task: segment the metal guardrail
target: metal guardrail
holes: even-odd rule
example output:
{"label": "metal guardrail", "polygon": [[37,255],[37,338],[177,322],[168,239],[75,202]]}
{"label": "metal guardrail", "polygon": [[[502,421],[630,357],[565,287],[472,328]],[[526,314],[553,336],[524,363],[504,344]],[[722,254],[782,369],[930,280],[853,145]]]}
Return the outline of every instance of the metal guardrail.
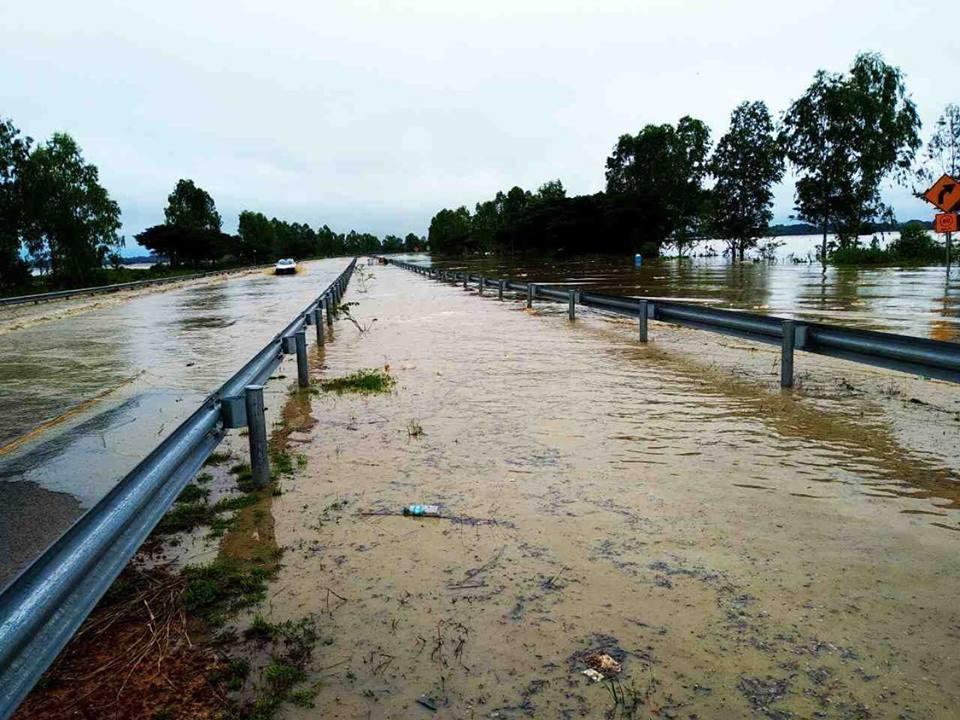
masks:
{"label": "metal guardrail", "polygon": [[477,285],[481,293],[488,287],[497,288],[501,299],[505,290],[526,293],[528,307],[539,298],[568,302],[570,318],[574,319],[576,304],[638,318],[640,342],[647,341],[649,319],[781,346],[781,386],[793,387],[793,357],[796,350],[904,372],[926,377],[960,383],[960,344],[902,335],[782,318],[774,316],[712,308],[658,299],[615,296],[484,277],[461,272],[451,272],[388,258],[380,258],[384,262],[442,281]]}
{"label": "metal guardrail", "polygon": [[308,382],[305,325],[315,325],[318,343],[324,343],[324,314],[330,326],[357,262],[355,257],[341,274],[289,324],[173,432],[25,570],[0,594],[0,719],[7,720],[82,623],[167,510],[224,437],[227,429],[248,426],[253,480],[263,485],[269,478],[262,386],[286,354],[296,352],[300,385]]}
{"label": "metal guardrail", "polygon": [[115,284],[49,292],[9,297],[0,297],[0,306],[45,302],[79,296],[101,294],[156,285],[161,285],[219,275],[245,271],[262,267],[270,267],[267,265],[261,266],[250,266],[198,273],[172,276]]}

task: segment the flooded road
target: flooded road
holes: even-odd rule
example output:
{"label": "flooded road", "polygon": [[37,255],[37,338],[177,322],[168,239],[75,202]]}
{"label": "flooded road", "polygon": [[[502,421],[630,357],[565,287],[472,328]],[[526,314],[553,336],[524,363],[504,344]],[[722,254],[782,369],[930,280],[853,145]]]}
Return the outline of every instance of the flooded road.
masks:
{"label": "flooded road", "polygon": [[[782,253],[776,263],[759,262],[731,263],[722,257],[646,260],[640,269],[634,266],[632,257],[599,256],[543,257],[433,258],[433,265],[451,270],[468,269],[472,273],[557,284],[570,284],[612,294],[658,297],[751,311],[956,342],[960,342],[960,269],[954,267],[948,278],[946,267],[872,268],[827,267],[826,276],[816,264],[794,264]],[[813,241],[808,237],[786,238],[791,248],[809,247]],[[432,263],[429,255],[403,256],[413,262]]]}
{"label": "flooded road", "polygon": [[0,515],[0,587],[18,565],[37,554],[84,509],[92,505],[183,419],[281,329],[345,267],[346,258],[305,263],[296,276],[277,277],[268,271],[196,281],[161,292],[147,291],[122,301],[109,297],[12,309],[0,323]]}
{"label": "flooded road", "polygon": [[[284,718],[378,718],[430,716],[416,701],[423,695],[441,718],[595,717],[724,718],[955,718],[960,695],[960,388],[824,358],[798,357],[798,388],[784,393],[777,387],[777,349],[653,322],[649,346],[636,344],[634,322],[583,310],[571,325],[561,304],[539,304],[531,313],[518,301],[498,302],[389,267],[379,267],[352,313],[367,331],[345,326],[321,356],[326,380],[364,368],[387,367],[398,383],[389,395],[317,394],[312,400],[313,428],[292,438],[307,464],[272,501],[273,535],[286,554],[263,613],[274,622],[314,616],[322,633],[308,681],[316,691],[316,709],[286,708]],[[615,683],[595,683],[582,674],[589,651],[606,652],[624,665]],[[411,519],[398,514],[406,504],[440,503],[444,519]]]}

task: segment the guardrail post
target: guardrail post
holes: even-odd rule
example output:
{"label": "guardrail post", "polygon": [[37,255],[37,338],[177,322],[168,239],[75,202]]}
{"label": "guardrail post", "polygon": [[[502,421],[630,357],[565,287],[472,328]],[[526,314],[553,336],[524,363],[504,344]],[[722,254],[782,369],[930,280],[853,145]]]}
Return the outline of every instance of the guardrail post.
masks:
{"label": "guardrail post", "polygon": [[262,385],[247,385],[244,390],[247,419],[251,471],[253,483],[258,488],[262,488],[269,482],[270,474],[264,402]]}
{"label": "guardrail post", "polygon": [[527,283],[527,301],[526,308],[532,308],[532,304],[534,297],[536,289],[535,285],[532,283]]}
{"label": "guardrail post", "polygon": [[639,342],[644,343],[648,342],[648,300],[639,300],[638,305],[638,316],[639,338]]}
{"label": "guardrail post", "polygon": [[466,290],[468,289],[468,273],[464,273],[463,276],[463,289]]}
{"label": "guardrail post", "polygon": [[574,321],[576,317],[576,290],[568,290],[568,315],[570,321]]}
{"label": "guardrail post", "polygon": [[317,344],[322,347],[325,343],[325,335],[323,321],[323,315],[320,302],[318,303],[313,312],[315,329],[316,327]]}
{"label": "guardrail post", "polygon": [[478,285],[479,293],[480,296],[483,296],[484,292],[484,277],[480,276]]}
{"label": "guardrail post", "polygon": [[781,388],[792,388],[794,379],[794,356],[795,334],[795,321],[791,320],[783,320],[782,327],[781,378]]}
{"label": "guardrail post", "polygon": [[305,330],[300,329],[295,335],[298,381],[299,387],[304,388],[309,387],[309,371]]}
{"label": "guardrail post", "polygon": [[324,296],[323,301],[326,314],[326,322],[327,326],[332,327],[333,325],[333,316],[331,310],[331,305],[332,305],[330,296],[329,294]]}
{"label": "guardrail post", "polygon": [[505,281],[501,279],[498,282],[498,300],[502,301],[504,293],[504,287]]}

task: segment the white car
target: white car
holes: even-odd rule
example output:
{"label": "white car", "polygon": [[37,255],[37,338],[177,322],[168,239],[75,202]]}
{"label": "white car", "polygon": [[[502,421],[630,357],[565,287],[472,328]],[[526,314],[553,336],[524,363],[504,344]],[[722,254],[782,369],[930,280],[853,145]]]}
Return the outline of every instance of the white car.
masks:
{"label": "white car", "polygon": [[297,265],[294,259],[290,258],[278,260],[275,265],[275,274],[279,275],[284,274],[295,274],[297,271]]}

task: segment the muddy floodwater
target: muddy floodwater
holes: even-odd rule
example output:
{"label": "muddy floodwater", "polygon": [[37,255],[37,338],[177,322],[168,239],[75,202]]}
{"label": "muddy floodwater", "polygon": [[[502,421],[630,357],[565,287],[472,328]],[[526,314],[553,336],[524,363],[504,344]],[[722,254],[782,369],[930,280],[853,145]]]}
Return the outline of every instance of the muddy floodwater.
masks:
{"label": "muddy floodwater", "polygon": [[[408,261],[499,277],[574,286],[614,294],[656,297],[795,318],[960,342],[960,270],[955,265],[948,274],[946,267],[828,267],[825,275],[818,264],[795,264],[782,252],[776,262],[731,263],[723,257],[647,260],[637,269],[631,256],[594,256],[449,258],[414,255],[404,256]],[[816,240],[804,236],[785,238],[786,248],[793,248],[800,257]],[[869,245],[870,237],[861,240]]]}
{"label": "muddy floodwater", "polygon": [[[365,293],[350,285],[351,314],[365,331],[343,321],[318,361],[317,377],[333,378],[364,368],[387,368],[397,383],[388,395],[318,393],[309,400],[314,426],[289,438],[306,463],[269,509],[284,564],[260,611],[273,621],[316,616],[322,637],[309,672],[317,691],[314,709],[287,707],[285,718],[552,718],[585,717],[731,718],[957,718],[960,684],[960,391],[953,386],[798,353],[796,390],[778,389],[777,349],[653,322],[649,346],[637,344],[634,322],[585,310],[570,324],[564,306],[485,298],[390,267],[376,267]],[[608,654],[623,665],[615,682],[595,682],[582,674],[590,651]],[[398,514],[410,503],[438,503],[444,518],[415,519]]]}
{"label": "muddy floodwater", "polygon": [[277,277],[267,270],[188,282],[181,285],[35,305],[14,306],[0,311],[0,586],[61,533],[82,510],[93,505],[201,403],[202,399],[224,382],[330,283],[349,261],[343,258],[304,264],[296,276]]}

